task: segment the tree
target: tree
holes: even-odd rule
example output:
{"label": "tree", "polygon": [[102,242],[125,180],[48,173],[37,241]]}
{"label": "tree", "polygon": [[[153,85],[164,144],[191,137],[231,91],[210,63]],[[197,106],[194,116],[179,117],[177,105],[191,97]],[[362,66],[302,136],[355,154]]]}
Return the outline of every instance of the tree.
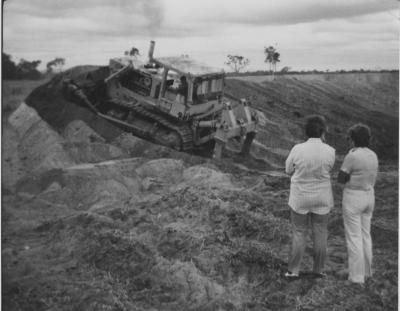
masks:
{"label": "tree", "polygon": [[288,73],[290,71],[291,67],[286,66],[284,67],[279,71],[282,73]]}
{"label": "tree", "polygon": [[41,62],[40,60],[28,61],[22,58],[17,64],[12,61],[12,56],[7,54],[3,52],[2,55],[2,71],[3,79],[39,79],[43,76],[37,69],[37,68]]}
{"label": "tree", "polygon": [[60,73],[62,70],[62,68],[65,64],[65,59],[63,58],[56,57],[55,59],[51,61],[46,64],[47,69],[47,73],[53,73],[57,68]]}
{"label": "tree", "polygon": [[244,56],[234,55],[227,55],[228,61],[224,63],[229,66],[233,69],[235,73],[237,73],[242,69],[248,66],[250,62],[249,59],[242,57]]}
{"label": "tree", "polygon": [[140,57],[139,49],[135,48],[137,47],[132,47],[130,51],[126,51],[123,53],[127,56],[130,55],[128,56],[132,56],[136,58],[139,54]]}
{"label": "tree", "polygon": [[16,77],[16,69],[17,69],[16,65],[11,59],[11,55],[5,54],[7,53],[2,52],[2,71],[3,79],[15,79]]}
{"label": "tree", "polygon": [[280,60],[279,57],[280,57],[280,53],[277,52],[275,47],[271,46],[267,47],[269,48],[264,47],[264,53],[266,56],[265,62],[268,63],[269,63],[269,71],[275,73],[276,71],[276,63],[281,61]]}
{"label": "tree", "polygon": [[41,74],[37,69],[37,68],[41,62],[40,60],[32,61],[28,61],[22,58],[19,62],[16,67],[16,78],[19,79],[40,79],[42,75]]}

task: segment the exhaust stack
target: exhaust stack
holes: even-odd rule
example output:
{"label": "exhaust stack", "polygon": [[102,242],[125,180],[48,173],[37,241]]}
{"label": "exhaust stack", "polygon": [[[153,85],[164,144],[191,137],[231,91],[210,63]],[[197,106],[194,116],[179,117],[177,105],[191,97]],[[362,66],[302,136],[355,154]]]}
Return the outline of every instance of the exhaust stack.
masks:
{"label": "exhaust stack", "polygon": [[149,61],[150,63],[153,59],[153,55],[155,46],[155,41],[151,40],[153,41],[150,41],[150,46],[148,54]]}

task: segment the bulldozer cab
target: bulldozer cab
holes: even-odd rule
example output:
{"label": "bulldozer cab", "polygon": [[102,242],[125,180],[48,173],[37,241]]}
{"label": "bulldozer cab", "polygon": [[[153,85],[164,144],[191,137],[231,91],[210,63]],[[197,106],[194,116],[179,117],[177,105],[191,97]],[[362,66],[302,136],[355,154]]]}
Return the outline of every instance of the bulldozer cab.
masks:
{"label": "bulldozer cab", "polygon": [[183,119],[203,113],[213,107],[217,110],[222,108],[222,104],[224,81],[225,73],[221,70],[216,69],[185,56],[178,57],[151,58],[150,62],[146,64],[138,60],[127,57],[122,58],[110,59],[110,66],[111,75],[105,79],[108,87],[108,93],[111,98],[118,98],[123,101],[129,101],[134,98],[149,106],[154,106],[164,112],[176,118]]}
{"label": "bulldozer cab", "polygon": [[160,99],[165,99],[183,104],[187,106],[202,104],[214,100],[216,101],[223,96],[224,76],[224,71],[213,68],[198,62],[185,56],[179,57],[172,57],[153,59],[152,61],[164,70],[163,75]]}

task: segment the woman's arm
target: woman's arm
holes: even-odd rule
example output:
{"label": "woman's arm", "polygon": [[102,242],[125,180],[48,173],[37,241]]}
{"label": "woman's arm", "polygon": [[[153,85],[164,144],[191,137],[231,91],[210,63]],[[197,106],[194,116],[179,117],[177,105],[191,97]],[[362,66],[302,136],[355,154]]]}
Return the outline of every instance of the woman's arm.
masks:
{"label": "woman's arm", "polygon": [[350,174],[347,173],[341,170],[340,170],[338,175],[338,179],[337,179],[339,183],[343,184],[347,183],[350,179]]}
{"label": "woman's arm", "polygon": [[288,158],[286,159],[285,166],[285,172],[290,175],[293,173],[294,173],[295,166],[294,165],[294,147],[290,152]]}
{"label": "woman's arm", "polygon": [[351,174],[354,166],[355,160],[354,154],[351,150],[345,157],[344,159],[338,175],[338,183],[344,184],[348,182],[350,179]]}

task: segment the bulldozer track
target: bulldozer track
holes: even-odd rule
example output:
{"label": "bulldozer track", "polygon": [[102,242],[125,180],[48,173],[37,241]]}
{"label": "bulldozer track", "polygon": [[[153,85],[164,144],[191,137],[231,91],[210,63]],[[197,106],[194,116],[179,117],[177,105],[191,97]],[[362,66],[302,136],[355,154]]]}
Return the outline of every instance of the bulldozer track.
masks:
{"label": "bulldozer track", "polygon": [[178,125],[174,124],[164,117],[158,114],[152,112],[144,108],[138,101],[134,102],[124,103],[126,102],[113,100],[111,102],[117,105],[126,107],[130,110],[143,116],[153,120],[164,127],[176,132],[180,136],[181,142],[182,151],[189,151],[193,149],[193,134],[191,129],[188,124],[184,124]]}
{"label": "bulldozer track", "polygon": [[[154,120],[153,126],[140,130],[140,134],[159,141],[163,141],[163,137],[155,137],[158,133],[157,128],[154,124],[158,124],[171,131],[175,132],[179,136],[180,142],[180,150],[184,151],[188,151],[192,150],[194,146],[193,139],[193,134],[192,130],[188,124],[184,124],[176,125],[163,116],[152,112],[145,108],[136,100],[127,102],[114,99],[108,102],[123,107],[131,111],[136,115],[138,114],[149,119]],[[82,88],[74,84],[70,84],[69,89],[75,96],[89,108],[96,113],[101,115],[101,114],[96,107],[97,105],[88,99],[84,90],[88,88]],[[122,121],[126,125],[129,123],[124,120],[115,119],[118,121]],[[132,124],[131,129],[136,132],[138,131]]]}

